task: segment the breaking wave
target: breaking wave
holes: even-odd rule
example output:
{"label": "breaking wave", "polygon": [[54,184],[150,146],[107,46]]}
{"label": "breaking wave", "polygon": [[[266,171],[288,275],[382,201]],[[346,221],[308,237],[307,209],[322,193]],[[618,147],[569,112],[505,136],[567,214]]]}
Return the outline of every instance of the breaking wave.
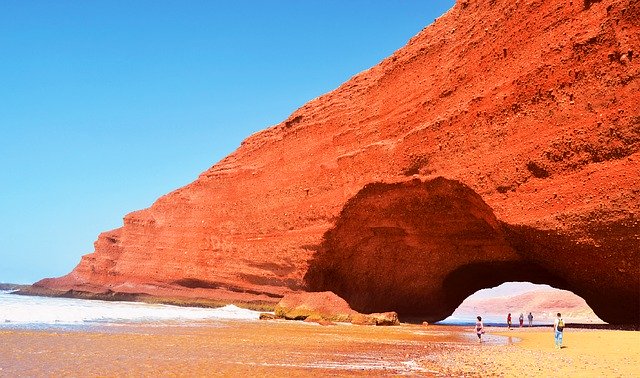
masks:
{"label": "breaking wave", "polygon": [[244,309],[231,305],[219,308],[207,308],[185,307],[157,304],[150,304],[135,302],[123,302],[29,296],[25,296],[12,294],[8,291],[0,291],[0,327],[14,327],[18,325],[75,325],[149,323],[158,324],[174,324],[221,320],[241,320],[250,321],[259,319],[259,312]]}

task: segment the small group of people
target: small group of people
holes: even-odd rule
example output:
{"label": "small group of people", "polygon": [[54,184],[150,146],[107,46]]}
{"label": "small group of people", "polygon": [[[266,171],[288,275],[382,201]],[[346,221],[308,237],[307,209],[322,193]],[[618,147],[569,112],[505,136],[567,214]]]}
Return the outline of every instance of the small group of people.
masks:
{"label": "small group of people", "polygon": [[[557,313],[557,317],[554,321],[554,340],[556,349],[562,349],[563,332],[565,326],[564,321],[562,318],[561,313]],[[477,336],[480,342],[482,342],[482,336],[485,332],[484,327],[481,316],[477,316],[477,320],[475,328]],[[529,326],[532,326],[533,320],[533,316],[531,312],[528,314]],[[510,330],[511,328],[511,313],[509,313],[507,317],[507,323]],[[523,326],[524,318],[522,312],[519,317],[520,328]]]}
{"label": "small group of people", "polygon": [[[508,313],[507,318],[507,324],[509,329],[511,329],[512,323],[511,313]],[[530,328],[533,324],[533,316],[531,312],[530,311],[527,317],[528,317],[528,322]],[[519,326],[523,328],[524,322],[524,317],[523,313],[520,313],[519,318]]]}

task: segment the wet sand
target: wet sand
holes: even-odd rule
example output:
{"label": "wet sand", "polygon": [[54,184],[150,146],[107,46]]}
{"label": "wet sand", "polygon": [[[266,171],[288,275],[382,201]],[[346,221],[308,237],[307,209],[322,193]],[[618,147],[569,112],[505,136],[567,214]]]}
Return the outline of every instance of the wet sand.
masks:
{"label": "wet sand", "polygon": [[554,350],[551,328],[516,329],[488,328],[485,343],[480,344],[470,327],[401,325],[397,327],[383,327],[340,325],[324,326],[299,322],[275,321],[237,322],[231,321],[185,326],[113,326],[98,328],[43,330],[0,330],[0,376],[319,376],[541,376],[612,376],[629,377],[640,376],[640,332],[624,331],[566,329],[564,349]]}
{"label": "wet sand", "polygon": [[487,332],[492,335],[506,337],[509,342],[503,346],[479,344],[474,346],[459,345],[450,353],[438,355],[427,367],[440,366],[440,371],[443,375],[486,376],[512,377],[516,376],[539,377],[640,377],[640,332],[633,331],[602,330],[565,328],[562,350],[554,349],[553,327],[536,327],[534,328],[515,328],[511,330],[504,328],[488,328]]}

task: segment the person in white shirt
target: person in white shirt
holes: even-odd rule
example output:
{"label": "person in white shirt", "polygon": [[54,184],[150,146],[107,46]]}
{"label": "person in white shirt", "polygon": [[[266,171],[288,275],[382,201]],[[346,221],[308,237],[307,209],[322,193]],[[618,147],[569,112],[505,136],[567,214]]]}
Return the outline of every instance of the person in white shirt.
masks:
{"label": "person in white shirt", "polygon": [[560,349],[562,348],[562,344],[564,325],[565,327],[564,322],[561,316],[561,313],[557,313],[557,317],[554,321],[554,331],[555,347],[556,349]]}

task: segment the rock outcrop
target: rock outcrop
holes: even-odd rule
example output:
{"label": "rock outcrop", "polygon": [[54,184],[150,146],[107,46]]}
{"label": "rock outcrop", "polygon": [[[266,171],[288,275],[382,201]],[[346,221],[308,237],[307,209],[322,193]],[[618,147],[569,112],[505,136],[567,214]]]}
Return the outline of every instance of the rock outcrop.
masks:
{"label": "rock outcrop", "polygon": [[345,300],[331,292],[306,292],[292,293],[285,296],[281,299],[275,307],[274,313],[277,318],[281,318],[289,320],[304,320],[310,317],[314,319],[341,322],[350,322],[352,316],[358,313],[349,306]]}
{"label": "rock outcrop", "polygon": [[548,283],[582,296],[603,321],[640,324],[640,63],[640,2],[633,0],[605,0],[594,2],[555,0],[463,0],[378,65],[353,77],[339,88],[304,105],[283,122],[249,137],[236,151],[212,167],[192,183],[158,199],[150,208],[126,215],[123,227],[100,234],[92,254],[86,255],[68,276],[37,282],[38,287],[99,293],[136,293],[185,298],[209,298],[238,303],[276,303],[288,292],[303,290],[334,290],[359,311],[392,311],[430,321],[444,318],[473,291],[508,280]]}
{"label": "rock outcrop", "polygon": [[[343,322],[361,325],[371,325],[388,326],[400,324],[397,313],[392,312],[365,314],[360,313],[352,309],[346,301],[332,292],[327,291],[325,292],[298,292],[285,295],[275,307],[274,312],[274,318],[278,319],[297,320],[302,320],[324,324],[336,322]],[[270,319],[270,316],[265,316],[264,319]]]}

